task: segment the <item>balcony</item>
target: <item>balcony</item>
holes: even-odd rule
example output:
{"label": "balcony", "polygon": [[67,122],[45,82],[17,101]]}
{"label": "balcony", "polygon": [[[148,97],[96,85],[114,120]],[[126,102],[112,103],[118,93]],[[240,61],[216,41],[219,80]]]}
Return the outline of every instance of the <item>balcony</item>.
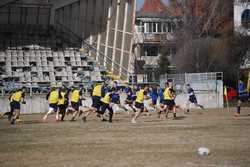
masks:
{"label": "balcony", "polygon": [[175,39],[172,33],[136,33],[135,36],[135,42],[136,44],[145,43],[159,43],[174,42]]}

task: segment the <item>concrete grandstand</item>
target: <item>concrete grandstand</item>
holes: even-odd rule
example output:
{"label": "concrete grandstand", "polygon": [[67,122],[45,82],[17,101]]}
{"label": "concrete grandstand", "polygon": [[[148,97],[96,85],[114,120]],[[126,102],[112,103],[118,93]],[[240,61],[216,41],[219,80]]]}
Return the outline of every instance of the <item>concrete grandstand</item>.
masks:
{"label": "concrete grandstand", "polygon": [[[83,0],[72,0],[68,1],[62,0],[58,1],[48,0],[9,0],[0,2],[0,73],[2,85],[8,86],[18,84],[30,86],[46,86],[60,82],[70,85],[91,81],[101,81],[101,69],[107,70],[125,79],[129,77],[132,34],[134,6],[134,1],[129,1]],[[126,18],[125,20],[119,19],[119,17]]]}

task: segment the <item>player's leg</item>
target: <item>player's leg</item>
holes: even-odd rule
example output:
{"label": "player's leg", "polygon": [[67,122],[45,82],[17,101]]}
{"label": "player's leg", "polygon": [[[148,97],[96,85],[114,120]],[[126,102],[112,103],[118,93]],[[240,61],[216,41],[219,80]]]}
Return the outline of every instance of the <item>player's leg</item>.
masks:
{"label": "player's leg", "polygon": [[186,113],[189,113],[190,112],[190,108],[191,102],[189,98],[186,102],[185,107],[186,105]]}
{"label": "player's leg", "polygon": [[79,103],[77,102],[72,102],[72,107],[74,110],[73,115],[72,113],[72,117],[70,121],[75,121],[76,117],[79,113]]}
{"label": "player's leg", "polygon": [[108,105],[110,106],[107,106],[107,108],[109,112],[109,120],[107,120],[111,123],[112,123],[113,113],[114,113],[113,110],[112,106]]}
{"label": "player's leg", "polygon": [[237,107],[236,111],[234,115],[236,117],[240,116],[241,106],[242,101],[239,99],[237,103]]}
{"label": "player's leg", "polygon": [[132,123],[136,123],[136,121],[140,115],[143,111],[144,110],[144,106],[143,103],[137,103],[136,101],[135,105],[136,109],[135,115],[132,119],[131,121]]}
{"label": "player's leg", "polygon": [[59,115],[60,109],[58,105],[58,109],[56,111],[56,121],[59,121]]}
{"label": "player's leg", "polygon": [[92,113],[99,111],[102,106],[101,101],[95,97],[92,97],[92,106],[86,111],[85,112],[85,113],[82,118],[82,121],[85,122],[86,122],[87,117]]}
{"label": "player's leg", "polygon": [[61,114],[60,112],[61,116],[61,121],[65,121],[64,120],[66,113],[66,109],[67,109],[66,105],[62,105],[61,108],[61,112],[60,110]]}
{"label": "player's leg", "polygon": [[50,107],[49,107],[48,111],[46,113],[43,118],[43,121],[46,121],[48,116],[49,115],[53,113],[54,112],[54,108]]}

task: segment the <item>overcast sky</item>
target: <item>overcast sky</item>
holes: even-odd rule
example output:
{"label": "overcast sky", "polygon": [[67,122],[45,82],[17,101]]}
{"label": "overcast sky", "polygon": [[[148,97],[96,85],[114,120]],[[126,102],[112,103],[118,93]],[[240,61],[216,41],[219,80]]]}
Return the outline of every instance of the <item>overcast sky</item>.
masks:
{"label": "overcast sky", "polygon": [[[142,7],[144,0],[137,0],[137,10],[138,10]],[[168,3],[168,0],[162,0],[162,2],[167,3]]]}

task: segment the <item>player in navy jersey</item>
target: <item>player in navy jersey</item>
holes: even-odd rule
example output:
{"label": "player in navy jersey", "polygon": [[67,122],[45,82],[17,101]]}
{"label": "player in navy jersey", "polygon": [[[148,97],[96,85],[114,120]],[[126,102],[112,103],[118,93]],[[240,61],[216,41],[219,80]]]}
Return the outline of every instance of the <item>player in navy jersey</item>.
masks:
{"label": "player in navy jersey", "polygon": [[204,107],[202,105],[198,104],[198,102],[193,89],[190,85],[191,84],[187,84],[186,87],[187,87],[187,91],[189,98],[186,104],[187,108],[187,112],[191,111],[190,110],[189,107],[190,109],[190,104],[194,104],[197,108],[198,107],[202,109],[204,109]]}

